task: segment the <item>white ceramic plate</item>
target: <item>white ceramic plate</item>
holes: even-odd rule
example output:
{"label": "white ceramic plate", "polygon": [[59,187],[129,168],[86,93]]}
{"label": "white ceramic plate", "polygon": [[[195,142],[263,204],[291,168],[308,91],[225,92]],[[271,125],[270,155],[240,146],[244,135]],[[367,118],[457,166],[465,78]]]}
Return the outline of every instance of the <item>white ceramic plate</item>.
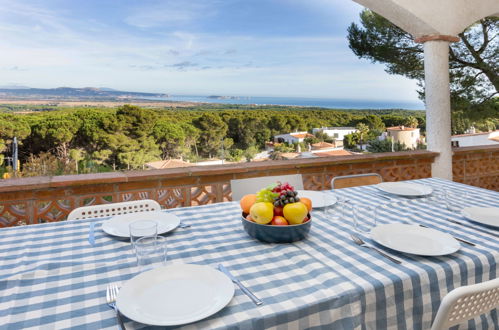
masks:
{"label": "white ceramic plate", "polygon": [[163,234],[173,230],[180,224],[180,219],[174,214],[157,211],[153,211],[151,212],[141,212],[124,214],[115,216],[108,220],[103,222],[102,229],[105,232],[110,235],[125,238],[130,236],[129,226],[131,222],[142,220],[152,220],[158,222],[158,234]]}
{"label": "white ceramic plate", "polygon": [[499,208],[495,207],[465,207],[461,212],[464,217],[472,221],[491,226],[499,228]]}
{"label": "white ceramic plate", "polygon": [[405,196],[425,196],[431,194],[433,190],[431,187],[424,185],[415,183],[401,182],[384,182],[376,185],[376,187],[382,191],[392,194],[396,195]]}
{"label": "white ceramic plate", "polygon": [[325,193],[327,194],[327,198],[325,200],[324,196],[324,192],[320,191],[306,190],[297,190],[298,193],[297,197],[304,197],[309,198],[312,202],[312,207],[315,208],[321,208],[327,206],[334,205],[337,201],[336,197],[329,193]]}
{"label": "white ceramic plate", "polygon": [[226,306],[231,300],[234,294],[234,285],[228,277],[219,271],[207,266],[188,264],[172,264],[142,273],[128,281],[121,289],[117,298],[117,306],[121,313],[133,320],[144,324],[160,326],[173,326],[185,324],[201,320],[217,312]]}
{"label": "white ceramic plate", "polygon": [[426,256],[440,256],[454,253],[460,249],[460,243],[450,235],[431,228],[426,228],[415,225],[401,224],[397,222],[392,224],[385,224],[379,225],[372,229],[371,234],[371,238],[376,242],[384,246],[397,251],[412,254]]}

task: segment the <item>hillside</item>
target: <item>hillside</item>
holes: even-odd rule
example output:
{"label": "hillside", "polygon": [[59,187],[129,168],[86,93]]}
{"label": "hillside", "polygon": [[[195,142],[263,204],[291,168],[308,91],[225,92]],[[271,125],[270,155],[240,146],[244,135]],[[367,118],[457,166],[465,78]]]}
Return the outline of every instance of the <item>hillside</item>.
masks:
{"label": "hillside", "polygon": [[167,94],[155,93],[130,92],[126,91],[119,91],[107,88],[94,88],[92,87],[80,88],[60,87],[58,88],[49,89],[31,88],[19,88],[15,89],[9,88],[0,88],[0,98],[4,99],[21,100],[37,100],[41,99],[48,100],[115,100],[125,100],[147,98],[167,97]]}

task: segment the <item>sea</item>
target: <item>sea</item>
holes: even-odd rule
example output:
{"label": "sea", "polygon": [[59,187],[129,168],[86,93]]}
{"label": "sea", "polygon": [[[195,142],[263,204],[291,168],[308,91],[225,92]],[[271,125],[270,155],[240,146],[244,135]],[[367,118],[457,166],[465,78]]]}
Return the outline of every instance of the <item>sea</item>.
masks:
{"label": "sea", "polygon": [[231,104],[254,105],[274,105],[293,106],[314,107],[338,109],[393,109],[416,110],[425,110],[424,104],[420,101],[374,100],[344,99],[320,98],[284,97],[216,97],[193,95],[169,95],[168,97],[162,98],[148,98],[148,100],[161,100],[206,103]]}

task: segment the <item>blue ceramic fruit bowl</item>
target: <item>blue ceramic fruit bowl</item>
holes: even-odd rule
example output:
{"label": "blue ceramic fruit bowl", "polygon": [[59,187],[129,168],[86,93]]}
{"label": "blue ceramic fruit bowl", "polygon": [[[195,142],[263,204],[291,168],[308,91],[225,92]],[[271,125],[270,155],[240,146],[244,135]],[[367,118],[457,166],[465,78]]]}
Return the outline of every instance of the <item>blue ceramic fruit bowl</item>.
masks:
{"label": "blue ceramic fruit bowl", "polygon": [[245,231],[252,237],[263,242],[272,243],[290,243],[304,239],[310,230],[312,222],[312,220],[309,213],[308,217],[311,219],[304,223],[298,225],[276,226],[259,224],[246,219],[247,214],[243,213],[241,219]]}

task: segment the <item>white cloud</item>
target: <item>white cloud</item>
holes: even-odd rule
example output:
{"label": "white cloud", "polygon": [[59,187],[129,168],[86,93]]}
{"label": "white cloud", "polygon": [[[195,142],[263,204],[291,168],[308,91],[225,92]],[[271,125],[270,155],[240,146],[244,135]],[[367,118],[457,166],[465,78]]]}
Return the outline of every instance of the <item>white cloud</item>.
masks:
{"label": "white cloud", "polygon": [[130,14],[125,18],[125,22],[130,25],[144,29],[158,27],[175,27],[187,25],[202,17],[210,16],[216,14],[216,3],[219,1],[203,1],[199,0],[179,1],[168,0],[164,1],[143,1],[139,2],[130,10]]}

